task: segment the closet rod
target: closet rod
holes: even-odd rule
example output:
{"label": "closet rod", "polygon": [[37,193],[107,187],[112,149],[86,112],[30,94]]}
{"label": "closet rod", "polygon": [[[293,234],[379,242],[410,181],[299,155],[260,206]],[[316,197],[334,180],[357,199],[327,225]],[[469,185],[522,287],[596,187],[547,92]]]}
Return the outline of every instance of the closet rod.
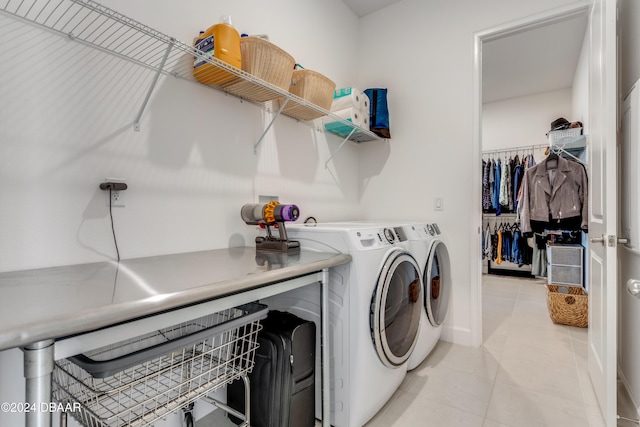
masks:
{"label": "closet rod", "polygon": [[537,145],[533,145],[513,147],[511,148],[499,149],[483,151],[482,152],[483,155],[490,154],[507,152],[511,152],[527,150],[544,149],[548,147],[548,144],[539,144]]}

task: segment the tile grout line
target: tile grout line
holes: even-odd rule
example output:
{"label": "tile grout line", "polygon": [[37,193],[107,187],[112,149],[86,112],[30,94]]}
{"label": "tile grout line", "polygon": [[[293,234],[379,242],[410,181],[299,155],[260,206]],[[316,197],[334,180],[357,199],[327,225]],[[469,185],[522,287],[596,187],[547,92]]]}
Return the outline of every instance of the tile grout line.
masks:
{"label": "tile grout line", "polygon": [[600,426],[594,425],[588,411],[587,404],[585,386],[591,387],[590,381],[586,386],[583,380],[583,376],[581,375],[581,371],[578,365],[578,361],[576,351],[575,339],[569,330],[570,341],[571,343],[574,362],[575,369],[577,373],[582,397],[585,414],[590,427],[598,427]]}
{"label": "tile grout line", "polygon": [[587,415],[587,420],[590,426],[592,426],[592,423],[587,411],[587,403],[585,391],[585,385],[583,384],[583,380],[578,363],[576,352],[576,347],[573,336],[569,330],[569,334],[571,345],[574,364],[574,367],[578,376],[578,379],[584,407],[585,411],[585,415]]}
{"label": "tile grout line", "polygon": [[[483,426],[488,420],[487,416],[496,384],[497,377],[502,367],[502,359],[504,355],[504,345],[500,354],[498,362],[498,367],[495,375],[493,379],[491,389],[489,395],[488,403],[484,413],[483,420]],[[511,332],[513,319],[517,305],[518,300],[520,297],[520,292],[522,287],[522,283],[518,283],[518,290],[509,322],[506,335],[505,344]],[[496,422],[498,421],[488,419],[489,421]]]}

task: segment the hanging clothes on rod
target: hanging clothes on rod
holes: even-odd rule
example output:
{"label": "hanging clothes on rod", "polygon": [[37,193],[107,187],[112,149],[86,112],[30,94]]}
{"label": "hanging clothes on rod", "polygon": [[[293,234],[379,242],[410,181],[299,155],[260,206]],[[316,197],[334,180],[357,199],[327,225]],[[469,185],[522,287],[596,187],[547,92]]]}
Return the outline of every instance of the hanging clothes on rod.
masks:
{"label": "hanging clothes on rod", "polygon": [[502,176],[502,165],[501,160],[502,159],[498,158],[495,169],[495,174],[493,196],[493,207],[496,211],[496,215],[500,215],[501,211],[502,211],[500,201],[500,192]]}
{"label": "hanging clothes on rod", "polygon": [[487,151],[482,152],[482,209],[484,213],[495,213],[497,217],[503,213],[510,213],[517,212],[518,202],[525,170],[536,164],[534,154],[535,150],[541,151],[546,145],[533,146]]}
{"label": "hanging clothes on rod", "polygon": [[490,261],[500,266],[506,262],[514,264],[513,268],[519,268],[525,265],[530,265],[532,258],[532,250],[522,232],[519,225],[515,221],[515,217],[505,221],[496,217],[485,217],[485,221],[483,237],[482,259]]}

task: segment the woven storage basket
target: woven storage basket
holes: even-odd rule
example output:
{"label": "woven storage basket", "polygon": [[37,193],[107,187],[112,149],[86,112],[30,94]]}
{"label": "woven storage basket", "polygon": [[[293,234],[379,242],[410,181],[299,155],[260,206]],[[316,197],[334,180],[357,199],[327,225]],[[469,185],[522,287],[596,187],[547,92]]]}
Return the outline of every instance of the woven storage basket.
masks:
{"label": "woven storage basket", "polygon": [[[336,87],[335,83],[320,73],[306,69],[302,69],[293,71],[289,92],[325,110],[330,110],[333,99],[333,94]],[[326,115],[320,112],[291,100],[289,100],[282,113],[300,120],[311,120]]]}
{"label": "woven storage basket", "polygon": [[551,146],[555,145],[560,143],[564,141],[569,141],[578,137],[583,134],[582,133],[583,128],[572,128],[563,130],[551,131],[548,134],[548,139]]}
{"label": "woven storage basket", "polygon": [[[259,37],[242,37],[240,43],[242,58],[242,70],[247,72],[258,78],[286,91],[290,84],[295,63],[294,58],[281,48]],[[238,78],[225,85],[225,90],[237,96],[254,101],[263,102],[275,99],[280,96],[277,92],[271,91],[242,78]]]}
{"label": "woven storage basket", "polygon": [[553,323],[579,327],[583,328],[588,326],[588,296],[582,287],[562,285],[547,284],[547,303],[550,316]]}

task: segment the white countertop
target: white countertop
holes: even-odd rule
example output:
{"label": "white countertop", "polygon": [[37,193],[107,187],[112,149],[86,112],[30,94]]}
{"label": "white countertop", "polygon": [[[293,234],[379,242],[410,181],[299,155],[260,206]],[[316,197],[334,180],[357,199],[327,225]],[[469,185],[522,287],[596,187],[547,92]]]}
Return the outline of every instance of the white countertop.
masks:
{"label": "white countertop", "polygon": [[351,255],[302,251],[297,254],[267,253],[257,254],[255,247],[243,247],[123,260],[118,263],[104,262],[0,273],[0,350],[27,345],[39,341],[58,338],[90,331],[200,302],[223,297],[350,262]]}

